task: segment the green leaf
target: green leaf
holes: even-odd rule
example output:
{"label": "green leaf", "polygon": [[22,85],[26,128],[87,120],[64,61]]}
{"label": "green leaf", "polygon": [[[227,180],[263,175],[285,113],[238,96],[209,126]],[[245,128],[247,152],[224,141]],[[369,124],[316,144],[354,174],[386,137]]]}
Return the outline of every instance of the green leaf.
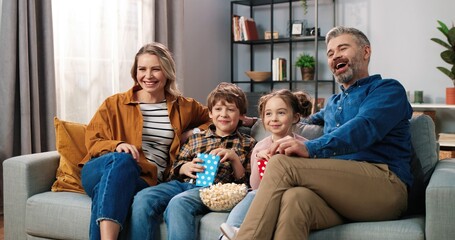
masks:
{"label": "green leaf", "polygon": [[306,54],[300,54],[297,59],[295,65],[298,67],[306,67],[313,68],[315,65],[315,58],[313,56]]}
{"label": "green leaf", "polygon": [[455,47],[455,27],[452,27],[448,32],[447,36],[449,44],[452,46],[452,50],[454,45]]}
{"label": "green leaf", "polygon": [[455,74],[448,70],[447,68],[443,67],[437,67],[437,69],[438,69],[446,75],[451,79],[455,79]]}
{"label": "green leaf", "polygon": [[443,51],[440,55],[443,60],[447,63],[452,64],[452,65],[455,64],[455,52],[452,50],[445,50],[447,51]]}
{"label": "green leaf", "polygon": [[455,86],[455,27],[452,23],[452,27],[449,29],[446,24],[438,20],[439,27],[437,27],[438,30],[443,33],[446,37],[447,41],[444,41],[438,38],[431,38],[431,40],[447,49],[443,51],[442,51],[440,55],[442,60],[447,63],[451,65],[450,71],[448,68],[442,67],[437,67],[440,71],[449,77],[453,81]]}
{"label": "green leaf", "polygon": [[441,45],[446,48],[451,49],[453,48],[448,44],[442,40],[437,38],[431,38],[431,40]]}
{"label": "green leaf", "polygon": [[441,21],[437,20],[438,24],[439,22],[440,27],[438,27],[438,28],[443,34],[447,36],[447,32],[449,31],[447,25],[445,24]]}

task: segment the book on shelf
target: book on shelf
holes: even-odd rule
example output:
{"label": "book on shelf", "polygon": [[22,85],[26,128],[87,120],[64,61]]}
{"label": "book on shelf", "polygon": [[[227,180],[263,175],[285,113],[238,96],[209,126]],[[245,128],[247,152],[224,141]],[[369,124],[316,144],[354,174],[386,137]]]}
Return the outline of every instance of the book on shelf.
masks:
{"label": "book on shelf", "polygon": [[258,40],[259,38],[257,30],[255,21],[254,20],[250,18],[251,19],[245,19],[246,38],[245,40],[249,41],[254,40]]}
{"label": "book on shelf", "polygon": [[240,16],[239,20],[240,30],[240,37],[241,41],[245,41],[247,40],[246,38],[247,32],[246,34],[245,22],[245,18],[244,16]]}
{"label": "book on shelf", "polygon": [[236,15],[234,15],[232,21],[233,39],[235,41],[241,41],[240,28],[240,21],[239,23],[240,16]]}
{"label": "book on shelf", "polygon": [[272,77],[273,81],[283,81],[287,80],[287,62],[285,58],[276,58],[272,60]]}
{"label": "book on shelf", "polygon": [[233,38],[234,41],[246,41],[257,40],[259,39],[258,32],[257,30],[255,21],[251,18],[246,18],[248,17],[242,16],[234,15],[232,20]]}

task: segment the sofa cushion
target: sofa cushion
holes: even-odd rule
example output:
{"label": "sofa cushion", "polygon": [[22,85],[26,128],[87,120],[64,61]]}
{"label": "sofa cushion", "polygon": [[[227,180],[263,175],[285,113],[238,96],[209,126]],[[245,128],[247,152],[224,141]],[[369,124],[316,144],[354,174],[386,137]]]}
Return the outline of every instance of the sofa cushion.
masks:
{"label": "sofa cushion", "polygon": [[[314,139],[322,135],[323,133],[323,128],[322,126],[297,123],[294,128],[293,132],[299,135],[308,139]],[[261,119],[258,119],[251,129],[250,135],[258,141],[260,141],[266,137],[270,135],[270,132],[266,131],[263,124]]]}
{"label": "sofa cushion", "polygon": [[82,168],[77,165],[87,153],[84,141],[85,135],[86,125],[78,123],[63,121],[55,117],[54,122],[56,137],[56,146],[57,150],[60,155],[60,160],[56,175],[56,180],[52,187],[52,191],[56,192],[61,191],[84,193],[82,186],[80,172]]}
{"label": "sofa cushion", "polygon": [[372,240],[382,240],[386,239],[403,240],[425,240],[425,218],[422,216],[418,216],[405,219],[390,221],[366,222],[349,223],[318,231],[312,231],[308,239],[313,240],[325,240],[329,239],[348,240],[361,240],[365,239]]}
{"label": "sofa cushion", "polygon": [[411,171],[414,178],[413,185],[409,188],[408,203],[408,209],[406,214],[414,214],[423,213],[425,210],[425,191],[435,166],[438,161],[438,147],[436,138],[434,121],[427,115],[416,115],[410,121],[411,140],[413,149],[411,164]]}
{"label": "sofa cushion", "polygon": [[91,199],[87,195],[69,192],[50,192],[50,191],[34,195],[27,200],[25,222],[25,229],[28,235],[53,239],[88,239],[91,208]]}
{"label": "sofa cushion", "polygon": [[200,219],[199,230],[199,239],[219,239],[219,237],[221,233],[220,229],[220,225],[226,221],[228,217],[229,213],[227,212],[211,212],[206,214]]}

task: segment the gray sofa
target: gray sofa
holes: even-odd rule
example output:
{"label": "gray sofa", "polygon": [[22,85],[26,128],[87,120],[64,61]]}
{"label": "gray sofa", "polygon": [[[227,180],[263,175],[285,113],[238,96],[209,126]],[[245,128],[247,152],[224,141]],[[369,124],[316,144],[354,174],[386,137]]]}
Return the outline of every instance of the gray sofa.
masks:
{"label": "gray sofa", "polygon": [[[424,114],[411,120],[412,141],[415,151],[412,167],[416,182],[410,192],[410,206],[409,213],[398,220],[393,221],[348,223],[328,229],[312,232],[310,236],[310,240],[344,239],[348,240],[359,239],[379,240],[390,239],[407,239],[411,240],[426,239],[432,240],[455,239],[455,172],[455,159],[438,161],[438,147],[436,142],[434,125],[431,119]],[[55,176],[59,161],[59,154],[55,151],[15,157],[5,160],[3,164],[4,178],[4,197],[5,239],[87,239],[90,213],[90,198],[82,194],[66,192],[50,192],[51,186],[55,180]],[[227,217],[228,213],[218,212],[213,212],[200,217],[199,226],[199,238],[214,240],[219,236],[219,226]],[[320,127],[304,127],[301,134],[308,138],[312,138],[320,134]],[[251,128],[251,135],[261,140],[266,134],[259,123]],[[161,223],[159,239],[166,239],[166,226]]]}

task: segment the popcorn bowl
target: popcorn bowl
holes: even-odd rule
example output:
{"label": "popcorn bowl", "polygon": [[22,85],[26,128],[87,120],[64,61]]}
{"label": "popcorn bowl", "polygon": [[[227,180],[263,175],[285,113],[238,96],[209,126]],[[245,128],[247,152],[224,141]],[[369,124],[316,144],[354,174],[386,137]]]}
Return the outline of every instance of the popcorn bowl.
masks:
{"label": "popcorn bowl", "polygon": [[199,189],[202,202],[211,210],[214,211],[229,211],[244,198],[247,193],[247,188],[245,184],[226,183],[226,184],[218,183],[209,187]]}

